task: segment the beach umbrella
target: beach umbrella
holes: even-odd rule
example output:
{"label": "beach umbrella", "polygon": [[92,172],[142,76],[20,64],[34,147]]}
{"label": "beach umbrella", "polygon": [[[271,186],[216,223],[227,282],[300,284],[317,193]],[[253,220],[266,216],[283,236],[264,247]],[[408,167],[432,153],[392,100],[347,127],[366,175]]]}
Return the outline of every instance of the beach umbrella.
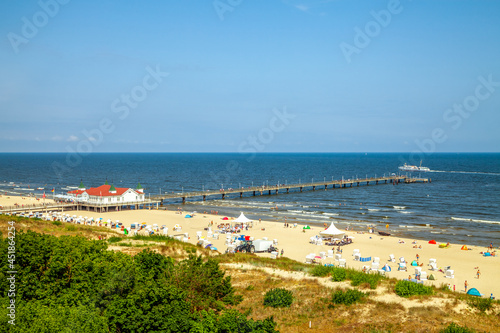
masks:
{"label": "beach umbrella", "polygon": [[435,240],[431,240],[427,243],[432,244],[437,244]]}
{"label": "beach umbrella", "polygon": [[229,220],[228,217],[224,217],[224,218],[221,219],[223,220]]}
{"label": "beach umbrella", "polygon": [[302,228],[304,229],[311,229],[309,225],[307,225]]}
{"label": "beach umbrella", "polygon": [[462,250],[468,250],[468,247],[465,245],[463,245],[461,249]]}

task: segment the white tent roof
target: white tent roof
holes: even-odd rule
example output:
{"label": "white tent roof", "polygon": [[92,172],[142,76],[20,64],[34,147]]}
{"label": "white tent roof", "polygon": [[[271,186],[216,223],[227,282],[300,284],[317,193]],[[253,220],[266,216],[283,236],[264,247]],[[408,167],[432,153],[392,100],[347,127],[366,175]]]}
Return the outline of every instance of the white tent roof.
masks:
{"label": "white tent roof", "polygon": [[341,231],[335,227],[333,221],[330,226],[325,230],[320,232],[321,235],[328,236],[340,236],[345,234],[345,232]]}
{"label": "white tent roof", "polygon": [[247,223],[253,221],[245,217],[245,216],[243,213],[243,211],[237,219],[232,221],[232,222],[241,223]]}

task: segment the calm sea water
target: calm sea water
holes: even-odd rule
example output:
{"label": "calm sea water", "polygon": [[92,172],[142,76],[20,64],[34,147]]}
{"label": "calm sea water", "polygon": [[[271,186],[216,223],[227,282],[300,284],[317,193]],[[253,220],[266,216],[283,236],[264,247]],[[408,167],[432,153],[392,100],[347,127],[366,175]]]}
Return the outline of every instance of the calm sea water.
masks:
{"label": "calm sea water", "polygon": [[[434,171],[419,174],[432,179],[431,184],[412,184],[365,186],[341,189],[331,189],[265,196],[228,197],[225,201],[217,197],[205,202],[188,201],[185,210],[198,212],[216,210],[222,215],[237,216],[241,212],[254,219],[262,218],[281,222],[285,221],[321,225],[334,221],[340,229],[349,225],[366,227],[372,225],[383,231],[389,223],[389,231],[395,236],[405,236],[417,239],[484,245],[500,245],[500,154],[436,154],[427,156],[422,164]],[[135,187],[139,181],[147,193],[183,192],[213,189],[310,182],[335,179],[380,176],[398,172],[397,168],[409,155],[377,153],[359,154],[290,153],[249,155],[237,154],[217,154],[131,153],[93,154],[77,159],[63,153],[1,153],[0,158],[0,191],[42,194],[35,188],[44,187],[47,193],[54,187],[56,194],[63,193],[79,185],[81,179],[87,187],[102,185],[106,179],[118,187]],[[166,204],[176,206],[181,203],[173,201]]]}

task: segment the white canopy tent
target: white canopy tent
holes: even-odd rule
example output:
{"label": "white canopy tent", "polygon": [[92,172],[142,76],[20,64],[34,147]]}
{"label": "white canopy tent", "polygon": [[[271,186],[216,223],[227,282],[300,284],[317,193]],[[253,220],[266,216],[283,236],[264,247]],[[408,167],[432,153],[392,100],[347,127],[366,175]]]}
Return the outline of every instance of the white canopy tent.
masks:
{"label": "white canopy tent", "polygon": [[231,222],[240,223],[248,223],[253,221],[245,217],[246,216],[242,213],[244,212],[242,212],[239,217],[235,220],[231,221]]}
{"label": "white canopy tent", "polygon": [[335,227],[334,223],[332,222],[330,226],[325,230],[320,232],[320,235],[325,236],[334,236],[340,238],[346,233],[342,231],[341,231]]}

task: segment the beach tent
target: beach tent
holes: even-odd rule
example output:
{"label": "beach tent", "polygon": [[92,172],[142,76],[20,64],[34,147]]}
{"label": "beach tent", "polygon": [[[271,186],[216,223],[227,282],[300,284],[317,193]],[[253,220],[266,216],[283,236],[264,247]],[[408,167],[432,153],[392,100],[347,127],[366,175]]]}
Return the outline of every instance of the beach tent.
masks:
{"label": "beach tent", "polygon": [[309,225],[306,225],[302,228],[305,229],[311,229]]}
{"label": "beach tent", "polygon": [[241,212],[240,216],[235,220],[231,222],[240,223],[246,223],[251,222],[253,221],[249,219],[242,213],[244,212]]}
{"label": "beach tent", "polygon": [[188,214],[184,216],[186,217],[184,218],[192,218],[192,216]]}
{"label": "beach tent", "polygon": [[435,240],[431,240],[427,243],[432,244],[437,244]]}
{"label": "beach tent", "polygon": [[390,272],[391,271],[391,267],[387,264],[385,264],[382,269],[383,270],[387,272]]}
{"label": "beach tent", "polygon": [[462,250],[468,250],[468,247],[465,245],[463,245],[461,249]]}
{"label": "beach tent", "polygon": [[224,217],[224,218],[221,219],[223,220],[229,220],[229,218],[228,217]]}
{"label": "beach tent", "polygon": [[467,294],[475,296],[482,296],[476,288],[472,288],[468,290],[467,293]]}
{"label": "beach tent", "polygon": [[335,227],[334,223],[332,222],[330,226],[327,229],[320,232],[320,235],[325,236],[337,236],[339,237],[344,235],[346,233],[342,231],[341,231]]}
{"label": "beach tent", "polygon": [[413,260],[415,261],[412,261],[411,266],[418,266],[418,265],[417,261]]}

